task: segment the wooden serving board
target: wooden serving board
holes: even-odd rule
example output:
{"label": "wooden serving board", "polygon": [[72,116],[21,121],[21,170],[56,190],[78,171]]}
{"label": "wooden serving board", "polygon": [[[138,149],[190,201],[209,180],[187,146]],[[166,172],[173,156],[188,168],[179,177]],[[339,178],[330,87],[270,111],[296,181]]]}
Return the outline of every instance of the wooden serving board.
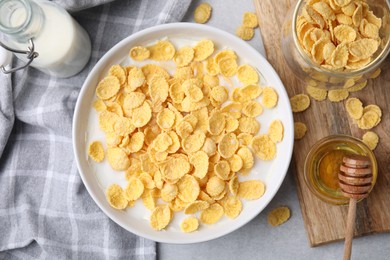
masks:
{"label": "wooden serving board", "polygon": [[[295,141],[293,159],[293,172],[295,176],[302,214],[311,247],[345,238],[344,237],[347,215],[347,206],[334,206],[321,201],[311,194],[304,181],[303,170],[305,158],[311,146],[320,139],[331,134],[346,134],[361,138],[364,132],[357,127],[347,115],[344,106],[344,102],[334,103],[327,101],[319,102],[312,100],[310,108],[302,113],[294,114],[294,119],[305,123],[309,129],[306,135],[301,141]],[[381,123],[373,129],[380,137],[380,141],[375,151],[379,169],[377,182],[368,199],[358,203],[355,236],[357,236],[390,231],[390,69],[381,73],[380,77],[370,80],[366,88],[349,96],[360,98],[364,105],[373,104],[379,105],[382,109],[383,114]],[[296,1],[292,0],[254,0],[260,24],[260,28],[268,59],[279,75],[285,86],[289,96],[305,92],[305,83],[295,76],[284,61],[280,42],[281,30],[284,19],[290,7],[295,5]],[[385,62],[390,63],[389,56]]]}

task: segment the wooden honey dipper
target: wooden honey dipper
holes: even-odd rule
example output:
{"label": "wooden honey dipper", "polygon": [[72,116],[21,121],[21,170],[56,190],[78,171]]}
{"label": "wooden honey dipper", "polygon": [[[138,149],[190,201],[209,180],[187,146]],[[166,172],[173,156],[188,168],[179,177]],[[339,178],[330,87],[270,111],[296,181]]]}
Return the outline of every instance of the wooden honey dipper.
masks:
{"label": "wooden honey dipper", "polygon": [[359,155],[349,155],[343,158],[343,163],[340,167],[340,171],[338,175],[341,191],[344,196],[350,198],[349,202],[349,206],[347,220],[347,226],[345,234],[344,255],[344,260],[349,260],[351,257],[352,242],[354,230],[356,215],[356,206],[357,200],[362,199],[367,197],[371,189],[373,177],[370,159],[368,157]]}

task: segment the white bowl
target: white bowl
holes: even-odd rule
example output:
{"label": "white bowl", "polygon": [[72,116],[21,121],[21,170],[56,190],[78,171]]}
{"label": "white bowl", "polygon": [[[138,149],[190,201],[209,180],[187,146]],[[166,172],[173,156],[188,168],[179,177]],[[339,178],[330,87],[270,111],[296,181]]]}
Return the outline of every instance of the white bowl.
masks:
{"label": "white bowl", "polygon": [[[105,214],[122,227],[135,234],[159,242],[185,244],[206,241],[220,237],[233,231],[246,224],[263,210],[275,195],[284,179],[290,163],[294,141],[293,134],[293,119],[289,99],[282,83],[277,74],[265,58],[249,45],[235,36],[215,28],[203,25],[183,23],[174,23],[153,27],[131,35],[117,44],[100,59],[88,76],[81,90],[75,109],[73,123],[73,142],[74,150],[80,175],[90,195]],[[239,216],[233,220],[224,217],[217,223],[213,225],[201,225],[198,231],[191,233],[181,233],[179,226],[184,214],[176,213],[172,222],[166,230],[156,231],[150,227],[148,219],[150,212],[139,202],[132,208],[123,211],[112,208],[106,200],[105,189],[112,183],[124,181],[123,173],[115,172],[108,167],[107,163],[99,164],[92,162],[87,155],[88,144],[92,140],[100,139],[104,141],[104,134],[98,130],[97,119],[97,114],[92,108],[92,103],[95,98],[95,90],[97,83],[104,77],[111,65],[121,63],[128,55],[129,49],[133,46],[146,44],[166,37],[173,39],[198,40],[206,38],[212,40],[218,48],[225,47],[233,49],[238,55],[240,64],[247,63],[255,67],[260,71],[263,83],[274,87],[279,95],[279,99],[277,107],[271,110],[266,110],[260,118],[261,128],[260,133],[267,133],[270,122],[275,119],[280,119],[284,126],[284,138],[282,142],[277,144],[277,157],[271,161],[260,161],[256,159],[255,165],[250,175],[245,177],[239,176],[240,180],[253,179],[260,179],[266,184],[266,191],[264,196],[257,200],[251,201],[243,201],[243,210]]]}

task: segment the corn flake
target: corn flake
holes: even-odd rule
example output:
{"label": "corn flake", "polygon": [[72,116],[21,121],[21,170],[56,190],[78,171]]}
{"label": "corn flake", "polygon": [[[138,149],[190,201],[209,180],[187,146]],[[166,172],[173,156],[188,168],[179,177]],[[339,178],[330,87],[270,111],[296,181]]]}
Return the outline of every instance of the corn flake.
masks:
{"label": "corn flake", "polygon": [[347,43],[352,42],[356,39],[357,35],[357,34],[353,27],[347,25],[341,24],[343,25],[339,25],[334,28],[334,34],[338,42],[343,43]]}
{"label": "corn flake", "polygon": [[237,196],[247,200],[254,200],[259,198],[263,196],[265,189],[264,183],[258,180],[250,180],[248,181],[240,182]]}
{"label": "corn flake", "polygon": [[254,160],[252,152],[247,147],[243,146],[245,147],[241,147],[237,152],[237,155],[240,156],[243,161],[243,170],[248,170],[252,168],[254,164]]}
{"label": "corn flake", "polygon": [[209,19],[211,15],[212,7],[207,3],[202,3],[196,7],[194,14],[194,19],[196,23],[200,23],[202,24],[206,23]]}
{"label": "corn flake", "polygon": [[194,57],[194,52],[193,48],[189,47],[186,46],[178,50],[175,55],[174,60],[174,61],[178,67],[188,66],[193,59]]}
{"label": "corn flake", "polygon": [[128,184],[125,190],[125,195],[126,199],[130,201],[134,201],[141,197],[144,191],[144,185],[142,181],[140,179],[136,178],[131,178],[128,182]]}
{"label": "corn flake", "polygon": [[129,110],[130,111],[129,113],[133,112],[132,111],[132,109],[139,107],[144,103],[146,97],[143,93],[139,92],[132,92],[125,95],[124,102],[123,106],[125,110]]}
{"label": "corn flake", "polygon": [[262,103],[265,107],[270,109],[276,106],[278,101],[278,96],[276,92],[273,88],[269,87],[264,87],[262,91],[263,95]]}
{"label": "corn flake", "polygon": [[[346,7],[352,5],[350,4],[354,4],[350,2],[353,0],[333,0],[336,5],[340,7]],[[352,13],[346,12],[349,16],[352,16],[353,11]],[[343,10],[345,13],[344,9]]]}
{"label": "corn flake", "polygon": [[187,138],[194,130],[192,126],[189,122],[185,121],[182,121],[177,125],[176,130],[177,134],[183,139]]}
{"label": "corn flake", "polygon": [[339,89],[335,90],[330,90],[328,93],[328,99],[332,102],[339,102],[346,99],[349,95],[349,91],[345,89]]}
{"label": "corn flake", "polygon": [[362,117],[363,113],[363,105],[361,101],[359,99],[355,98],[349,98],[346,102],[345,106],[348,113],[350,117],[356,120],[360,119]]}
{"label": "corn flake", "polygon": [[238,129],[239,125],[239,121],[231,116],[227,116],[226,118],[225,131],[228,133],[232,132]]}
{"label": "corn flake", "polygon": [[153,211],[150,217],[150,224],[153,229],[157,230],[161,230],[165,228],[170,222],[171,220],[172,214],[171,210],[168,205],[159,205],[161,206],[157,206]]}
{"label": "corn flake", "polygon": [[165,78],[160,76],[154,76],[149,85],[149,93],[152,100],[152,101],[156,101],[163,102],[167,99],[169,91],[169,86]]}
{"label": "corn flake", "polygon": [[249,117],[256,117],[262,114],[263,113],[263,109],[261,105],[258,102],[251,100],[249,101],[248,101],[243,104],[242,113],[245,115]]}
{"label": "corn flake", "polygon": [[106,143],[108,147],[113,147],[117,146],[121,143],[122,139],[122,137],[114,133],[110,132],[111,133],[106,133],[105,138],[106,136]]}
{"label": "corn flake", "polygon": [[174,57],[175,53],[175,48],[172,43],[166,40],[163,40],[159,41],[154,45],[147,47],[150,52],[150,59],[158,61],[166,61],[170,60]]}
{"label": "corn flake", "polygon": [[170,137],[172,141],[172,144],[169,146],[168,147],[166,151],[169,153],[175,153],[179,150],[181,146],[179,138],[176,132],[172,131],[169,131],[168,134]]}
{"label": "corn flake", "polygon": [[255,134],[260,130],[260,124],[256,119],[249,117],[241,117],[239,120],[239,127],[240,131],[244,133]]}
{"label": "corn flake", "polygon": [[101,112],[107,109],[107,107],[104,102],[105,101],[103,101],[99,99],[98,99],[94,101],[93,105],[94,109],[98,112]]}
{"label": "corn flake", "polygon": [[254,152],[261,160],[272,160],[276,155],[276,145],[268,135],[264,134],[264,135],[257,136],[252,139],[252,145],[251,145]]}
{"label": "corn flake", "polygon": [[258,20],[256,14],[251,12],[245,12],[243,16],[243,25],[246,27],[252,28],[256,28],[258,25]]}
{"label": "corn flake", "polygon": [[107,200],[112,207],[116,209],[122,209],[126,208],[128,204],[128,200],[125,197],[123,189],[118,185],[117,184],[113,184],[107,189],[106,196]]}
{"label": "corn flake", "polygon": [[229,165],[232,172],[237,172],[241,170],[243,166],[243,161],[241,157],[236,154],[233,155],[233,156],[228,159]]}
{"label": "corn flake", "polygon": [[194,214],[199,211],[205,210],[206,209],[210,206],[208,202],[200,200],[196,200],[196,201],[190,203],[185,207],[184,212],[186,214]]}
{"label": "corn flake", "polygon": [[206,191],[209,195],[213,197],[218,195],[222,193],[224,191],[225,187],[225,183],[223,180],[216,176],[214,176],[210,178],[209,179],[206,186]]}
{"label": "corn flake", "polygon": [[141,150],[144,144],[144,142],[145,138],[144,133],[140,132],[135,132],[137,133],[132,134],[129,141],[128,145],[126,147],[129,151],[131,153],[135,153]]}
{"label": "corn flake", "polygon": [[140,174],[139,179],[143,184],[145,189],[147,189],[151,190],[155,188],[155,183],[152,176],[149,174],[145,172],[144,172]]}
{"label": "corn flake", "polygon": [[168,108],[164,108],[162,111],[157,114],[157,123],[161,129],[166,130],[168,130],[172,128],[175,122],[175,113],[169,109]]}
{"label": "corn flake", "polygon": [[188,136],[184,139],[182,141],[182,146],[183,150],[189,154],[193,153],[200,150],[202,147],[204,143],[206,137],[204,133],[201,131],[197,131],[192,134]]}
{"label": "corn flake", "polygon": [[324,28],[325,24],[325,22],[321,15],[314,10],[310,5],[305,5],[302,11],[303,16],[305,17],[308,22],[314,25],[318,25],[321,29]]}
{"label": "corn flake", "polygon": [[349,53],[356,57],[358,57],[361,59],[365,59],[371,57],[377,50],[379,46],[379,44],[377,40],[364,38],[355,41],[351,43],[349,43],[348,47]]}
{"label": "corn flake", "polygon": [[336,19],[336,16],[334,12],[330,6],[327,3],[319,1],[320,2],[317,2],[312,5],[314,10],[320,14],[325,20],[330,20],[332,21]]}
{"label": "corn flake", "polygon": [[[218,64],[215,62],[214,58],[211,57],[206,60],[205,69],[207,74],[205,76],[207,75],[212,76],[217,76],[219,73],[220,72]],[[204,80],[207,84],[207,81],[204,77]],[[217,77],[216,79],[218,79]]]}
{"label": "corn flake", "polygon": [[130,165],[130,161],[127,155],[122,148],[108,148],[107,151],[107,159],[109,164],[112,168],[113,169],[117,171],[123,171],[127,169]]}
{"label": "corn flake", "polygon": [[194,48],[194,61],[202,61],[207,59],[214,51],[214,44],[212,41],[208,40],[201,40],[201,41],[197,43],[197,44]]}
{"label": "corn flake", "polygon": [[183,82],[182,87],[186,96],[188,96],[190,101],[193,102],[198,102],[202,100],[204,96],[202,90],[201,91],[201,86],[202,82],[198,79],[194,78],[195,79],[189,79]]}
{"label": "corn flake", "polygon": [[210,138],[207,137],[205,140],[204,144],[202,148],[202,152],[203,150],[208,156],[212,156],[216,153],[217,149],[216,143]]}
{"label": "corn flake", "polygon": [[201,179],[205,177],[208,171],[209,163],[209,158],[207,154],[203,151],[196,151],[190,158],[190,162],[194,167],[195,169],[193,173],[193,176],[198,178]]}
{"label": "corn flake", "polygon": [[241,201],[236,197],[228,197],[224,204],[223,203],[224,212],[226,216],[232,219],[234,219],[241,213],[242,209],[243,206]]}
{"label": "corn flake", "polygon": [[210,93],[210,97],[215,101],[217,101],[219,105],[227,101],[228,97],[228,91],[226,87],[222,86],[217,86],[213,87]]}
{"label": "corn flake", "polygon": [[190,171],[190,165],[186,157],[187,156],[181,156],[179,157],[173,157],[169,158],[166,162],[164,162],[160,168],[163,178],[167,179],[168,180],[177,180],[182,177]]}
{"label": "corn flake", "polygon": [[271,122],[268,132],[268,135],[273,142],[275,143],[280,142],[283,140],[284,132],[284,128],[282,122],[279,120],[275,120]]}
{"label": "corn flake", "polygon": [[236,59],[227,57],[229,58],[227,58],[221,59],[218,63],[219,68],[222,75],[226,77],[230,77],[234,76],[237,72],[238,67]]}
{"label": "corn flake", "polygon": [[180,226],[181,230],[185,233],[188,233],[193,232],[197,230],[199,226],[199,222],[197,218],[195,217],[188,217],[190,218],[186,218],[181,222]]}
{"label": "corn flake", "polygon": [[307,85],[306,89],[309,96],[313,98],[318,101],[322,101],[326,99],[328,94],[328,92],[327,90],[315,87],[316,86]]}
{"label": "corn flake", "polygon": [[359,128],[362,129],[366,130],[371,129],[377,125],[380,121],[381,119],[379,115],[374,111],[366,111],[365,113],[364,111],[362,116],[357,122]]}
{"label": "corn flake", "polygon": [[238,149],[239,143],[235,134],[233,133],[229,133],[225,135],[224,135],[220,142],[218,146],[218,150],[220,154],[223,158],[230,158],[236,151]]}
{"label": "corn flake", "polygon": [[240,133],[237,137],[239,141],[240,145],[245,146],[249,146],[253,138],[253,135],[252,135],[248,133]]}
{"label": "corn flake", "polygon": [[142,201],[144,206],[148,209],[152,211],[156,208],[157,205],[155,196],[154,195],[154,190],[145,190],[143,194],[142,195]]}
{"label": "corn flake", "polygon": [[270,211],[267,216],[268,222],[271,226],[278,226],[286,222],[290,217],[290,209],[287,207],[279,207]]}
{"label": "corn flake", "polygon": [[363,135],[362,140],[371,150],[374,150],[376,147],[379,141],[379,137],[378,136],[375,132],[369,131]]}
{"label": "corn flake", "polygon": [[170,77],[169,73],[164,69],[161,67],[155,64],[147,64],[143,66],[142,65],[141,69],[146,79],[147,84],[150,84],[154,78],[158,76],[163,77],[166,79],[164,80],[168,80]]}
{"label": "corn flake", "polygon": [[372,111],[378,114],[379,117],[382,117],[382,112],[380,107],[376,105],[368,105],[364,107],[363,112],[364,113],[370,111]]}
{"label": "corn flake", "polygon": [[185,175],[178,181],[177,185],[178,189],[178,198],[185,202],[194,202],[197,198],[199,194],[200,190],[199,184],[195,178],[196,177],[194,177],[190,175]]}
{"label": "corn flake", "polygon": [[292,109],[293,112],[295,113],[305,111],[310,105],[310,98],[305,94],[298,94],[290,98],[290,102]]}
{"label": "corn flake", "polygon": [[209,224],[207,225],[213,224],[219,221],[222,217],[224,213],[224,210],[222,206],[217,203],[213,203],[215,204],[210,205],[210,207],[202,211],[201,215],[200,216],[200,221],[205,224]]}
{"label": "corn flake", "polygon": [[236,176],[232,177],[229,181],[228,186],[230,193],[234,196],[236,196],[238,194],[239,184],[238,178],[239,177]]}
{"label": "corn flake", "polygon": [[142,70],[138,68],[134,67],[128,74],[128,78],[127,81],[128,83],[125,87],[125,91],[129,93],[135,90],[143,85],[145,81],[145,75],[144,75]]}
{"label": "corn flake", "polygon": [[197,119],[197,123],[195,127],[196,130],[199,129],[206,133],[207,133],[208,125],[208,111],[207,107],[205,107],[198,110],[192,111],[191,110],[191,115],[195,117]]}
{"label": "corn flake", "polygon": [[305,135],[307,131],[307,128],[305,124],[301,122],[294,122],[294,138],[295,140],[299,140],[302,139]]}
{"label": "corn flake", "polygon": [[[330,58],[330,62],[332,66],[336,69],[342,68],[346,66],[348,61],[349,53],[346,43],[340,43],[342,44],[337,45]],[[352,45],[354,43],[353,41]]]}
{"label": "corn flake", "polygon": [[217,162],[214,167],[214,172],[217,176],[218,177],[223,180],[228,180],[232,177],[231,175],[231,171],[230,166],[228,162],[224,160],[220,160],[222,161]]}
{"label": "corn flake", "polygon": [[150,120],[152,116],[152,111],[150,106],[148,102],[145,101],[141,106],[133,109],[132,114],[132,121],[135,127],[142,127],[146,125]]}
{"label": "corn flake", "polygon": [[99,99],[106,100],[111,98],[117,94],[120,89],[120,82],[118,78],[114,76],[107,76],[99,82],[97,87],[96,90],[96,94]]}
{"label": "corn flake", "polygon": [[162,188],[161,191],[160,196],[161,194],[161,199],[166,202],[170,202],[174,200],[177,196],[178,192],[178,189],[176,185],[174,184],[165,183]]}
{"label": "corn flake", "polygon": [[104,159],[104,149],[102,143],[99,141],[95,141],[91,143],[88,150],[88,154],[92,160],[93,159],[96,162],[102,162]]}
{"label": "corn flake", "polygon": [[209,119],[209,127],[208,131],[213,135],[219,135],[224,129],[226,124],[226,120],[224,114],[217,110],[212,113]]}
{"label": "corn flake", "polygon": [[132,59],[138,61],[142,61],[148,59],[150,56],[150,51],[146,48],[142,46],[136,46],[131,49],[129,54]]}
{"label": "corn flake", "polygon": [[125,69],[119,65],[113,65],[109,70],[108,75],[117,77],[121,85],[123,85],[126,81],[126,73],[127,73]]}
{"label": "corn flake", "polygon": [[254,68],[249,65],[245,64],[240,66],[237,71],[237,76],[239,80],[243,83],[247,85],[253,84],[257,84],[259,80],[259,78],[258,74]]}
{"label": "corn flake", "polygon": [[174,200],[169,203],[169,207],[170,207],[172,211],[177,212],[182,211],[185,207],[187,203],[184,202],[178,198],[175,198]]}
{"label": "corn flake", "polygon": [[382,72],[380,68],[378,69],[371,74],[370,78],[375,79],[378,77],[379,77],[379,76],[381,73]]}
{"label": "corn flake", "polygon": [[243,26],[239,26],[241,27],[237,28],[236,33],[237,36],[246,41],[248,41],[252,39],[254,35],[254,29],[249,27]]}

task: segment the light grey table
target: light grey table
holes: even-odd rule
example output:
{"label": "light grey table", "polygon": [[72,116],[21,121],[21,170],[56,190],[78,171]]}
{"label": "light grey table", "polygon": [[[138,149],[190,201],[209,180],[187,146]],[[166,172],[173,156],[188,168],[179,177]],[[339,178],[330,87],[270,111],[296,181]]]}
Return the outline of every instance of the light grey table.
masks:
{"label": "light grey table", "polygon": [[[236,231],[218,239],[202,243],[186,245],[158,244],[158,256],[160,260],[175,260],[200,259],[204,260],[229,259],[238,259],[242,260],[253,259],[342,259],[343,251],[343,242],[337,242],[313,248],[310,247],[304,226],[296,190],[296,185],[291,172],[289,172],[282,186],[267,208],[250,222]],[[213,9],[212,17],[207,24],[234,34],[236,29],[241,23],[243,12],[255,10],[252,0],[204,0],[212,5]],[[354,239],[352,257],[354,259],[390,259],[390,233],[362,237]],[[269,210],[281,205],[286,205],[291,209],[292,215],[289,221],[278,227],[272,227],[268,225],[266,215]],[[256,29],[255,37],[249,43],[261,53],[265,53],[260,34]],[[194,0],[184,21],[193,22],[193,10],[202,1]]]}

